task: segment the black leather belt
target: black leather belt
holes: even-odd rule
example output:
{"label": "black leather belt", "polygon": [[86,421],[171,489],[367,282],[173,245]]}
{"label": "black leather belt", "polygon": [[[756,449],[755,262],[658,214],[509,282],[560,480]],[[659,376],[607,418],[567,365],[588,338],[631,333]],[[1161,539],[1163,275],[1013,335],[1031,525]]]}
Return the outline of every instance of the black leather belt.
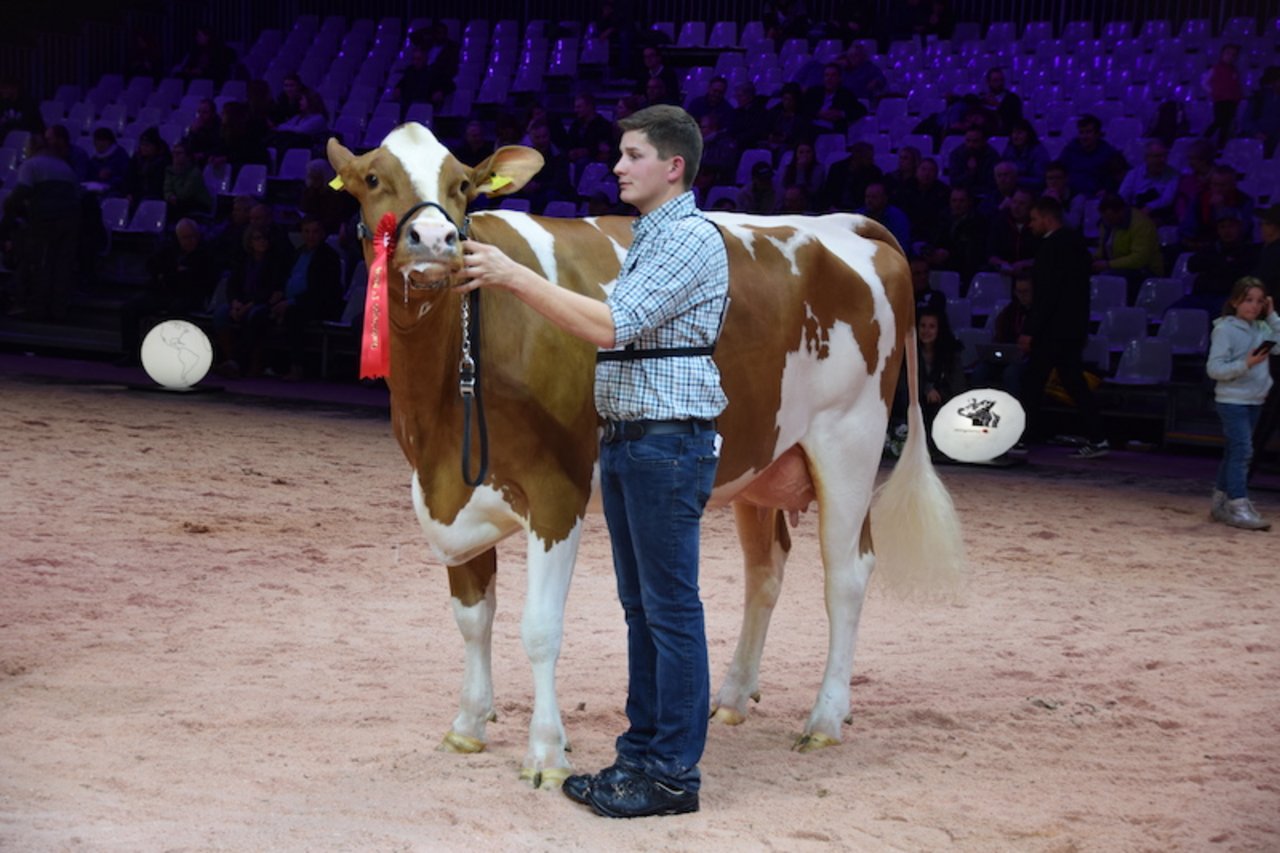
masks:
{"label": "black leather belt", "polygon": [[694,434],[705,431],[715,430],[716,424],[714,420],[702,420],[691,419],[683,420],[605,421],[603,431],[603,440],[606,444],[621,441],[636,440],[648,435]]}

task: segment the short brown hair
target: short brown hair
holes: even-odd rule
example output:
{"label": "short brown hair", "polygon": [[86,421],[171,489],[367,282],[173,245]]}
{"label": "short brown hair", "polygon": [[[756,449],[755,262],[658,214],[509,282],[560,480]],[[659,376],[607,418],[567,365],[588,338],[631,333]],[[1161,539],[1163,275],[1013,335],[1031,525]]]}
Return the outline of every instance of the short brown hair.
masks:
{"label": "short brown hair", "polygon": [[1222,316],[1234,316],[1238,306],[1245,298],[1249,290],[1256,288],[1262,290],[1265,296],[1267,292],[1266,284],[1260,279],[1252,276],[1245,276],[1235,282],[1228,297],[1223,306],[1222,311]]}
{"label": "short brown hair", "polygon": [[661,159],[667,160],[679,155],[685,162],[683,181],[686,190],[690,187],[699,169],[703,146],[699,125],[684,109],[672,105],[658,104],[640,110],[618,121],[618,128],[624,132],[635,131],[643,132]]}

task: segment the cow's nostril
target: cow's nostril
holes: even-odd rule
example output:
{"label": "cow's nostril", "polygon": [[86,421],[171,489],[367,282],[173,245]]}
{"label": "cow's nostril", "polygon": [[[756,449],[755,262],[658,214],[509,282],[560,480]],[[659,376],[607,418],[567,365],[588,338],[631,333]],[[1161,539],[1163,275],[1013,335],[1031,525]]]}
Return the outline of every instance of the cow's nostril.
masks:
{"label": "cow's nostril", "polygon": [[421,242],[421,238],[416,229],[417,228],[409,228],[409,242],[413,245],[419,245]]}
{"label": "cow's nostril", "polygon": [[447,246],[453,246],[457,241],[458,236],[456,232],[451,231],[446,234],[445,238],[445,242]]}

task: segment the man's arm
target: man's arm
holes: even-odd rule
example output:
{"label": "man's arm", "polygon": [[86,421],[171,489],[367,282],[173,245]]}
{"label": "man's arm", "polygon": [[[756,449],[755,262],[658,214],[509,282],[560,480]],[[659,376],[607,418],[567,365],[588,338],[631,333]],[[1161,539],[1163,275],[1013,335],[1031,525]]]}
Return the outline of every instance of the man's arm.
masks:
{"label": "man's arm", "polygon": [[464,283],[454,288],[462,294],[480,287],[495,286],[507,289],[562,330],[604,349],[615,348],[615,329],[611,310],[605,302],[557,286],[532,270],[512,260],[495,246],[464,240]]}

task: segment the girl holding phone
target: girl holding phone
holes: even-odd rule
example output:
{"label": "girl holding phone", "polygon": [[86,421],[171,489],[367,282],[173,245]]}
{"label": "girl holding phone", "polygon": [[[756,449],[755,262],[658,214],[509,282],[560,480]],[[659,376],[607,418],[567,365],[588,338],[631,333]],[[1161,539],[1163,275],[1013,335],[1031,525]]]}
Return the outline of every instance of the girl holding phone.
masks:
{"label": "girl holding phone", "polygon": [[1218,470],[1211,511],[1214,519],[1235,527],[1253,530],[1268,530],[1271,524],[1260,517],[1247,495],[1247,477],[1252,454],[1252,435],[1272,382],[1268,362],[1270,350],[1280,338],[1280,318],[1262,280],[1246,276],[1236,282],[1223,308],[1222,316],[1215,319],[1206,369],[1209,376],[1216,381],[1215,400],[1225,439],[1224,455]]}

